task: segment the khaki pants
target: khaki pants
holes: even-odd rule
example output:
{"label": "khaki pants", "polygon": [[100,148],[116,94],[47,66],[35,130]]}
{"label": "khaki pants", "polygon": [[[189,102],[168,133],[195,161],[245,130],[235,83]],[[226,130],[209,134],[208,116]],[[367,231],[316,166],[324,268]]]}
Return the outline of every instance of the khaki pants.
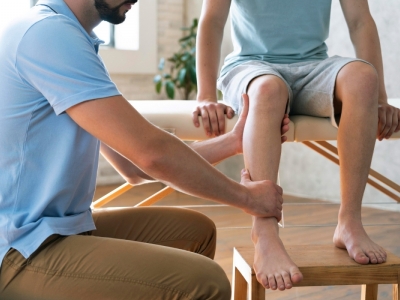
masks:
{"label": "khaki pants", "polygon": [[212,259],[215,253],[216,239],[216,232],[214,223],[202,214],[185,209],[152,207],[148,208],[130,208],[104,209],[93,212],[97,230],[85,235],[64,236],[54,235],[48,238],[29,259],[25,259],[18,251],[11,249],[7,254],[3,262],[0,275],[0,299],[26,299],[30,300],[61,299],[97,299],[226,299],[230,299],[230,285],[225,273]]}

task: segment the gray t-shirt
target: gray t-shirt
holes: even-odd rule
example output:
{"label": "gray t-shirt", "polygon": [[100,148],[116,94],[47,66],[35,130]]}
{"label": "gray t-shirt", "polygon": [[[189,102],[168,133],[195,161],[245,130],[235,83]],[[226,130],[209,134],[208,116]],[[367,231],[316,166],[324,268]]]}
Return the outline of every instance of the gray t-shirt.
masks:
{"label": "gray t-shirt", "polygon": [[222,76],[239,64],[251,60],[260,60],[272,63],[278,63],[282,64],[324,59],[328,57],[325,41],[328,37],[330,20],[331,0],[232,0],[231,8],[232,38],[234,51],[226,57],[224,65],[221,71]]}

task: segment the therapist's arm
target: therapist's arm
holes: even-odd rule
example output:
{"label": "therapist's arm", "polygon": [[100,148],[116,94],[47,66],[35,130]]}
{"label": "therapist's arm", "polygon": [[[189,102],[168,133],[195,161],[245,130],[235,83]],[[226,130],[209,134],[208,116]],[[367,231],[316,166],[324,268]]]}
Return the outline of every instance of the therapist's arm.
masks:
{"label": "therapist's arm", "polygon": [[179,139],[152,125],[146,120],[121,96],[112,97],[83,102],[68,109],[67,114],[81,127],[127,159],[151,177],[168,185],[175,189],[194,196],[216,201],[238,207],[253,215],[260,216],[275,216],[280,219],[280,213],[282,200],[280,187],[269,181],[263,181],[253,182],[246,178],[240,184],[230,179],[214,168],[204,159]]}
{"label": "therapist's arm", "polygon": [[[239,138],[234,132],[230,132],[224,135],[208,140],[190,143],[189,146],[211,164],[215,164],[227,158],[240,153],[241,146]],[[133,185],[138,185],[155,181],[155,180],[144,172],[130,161],[115,151],[105,144],[101,142],[100,152],[106,159],[118,172],[127,182]]]}
{"label": "therapist's arm", "polygon": [[[211,164],[215,164],[231,156],[242,153],[242,137],[248,111],[248,99],[247,95],[244,95],[244,104],[242,112],[232,131],[228,132],[228,133],[214,138],[202,141],[194,142],[188,145]],[[102,154],[127,182],[133,185],[137,185],[154,181],[155,180],[127,159],[115,151],[105,144],[101,143],[100,150]]]}
{"label": "therapist's arm", "polygon": [[[247,95],[243,95],[243,107],[242,112],[232,131],[217,137],[202,141],[193,142],[189,146],[211,164],[215,164],[229,157],[242,153],[242,140],[244,128],[248,114],[249,100]],[[102,143],[100,149],[102,154],[127,182],[133,185],[138,185],[154,181],[154,179],[152,178],[128,160],[103,143]],[[282,124],[282,134],[286,133],[289,128],[289,119],[285,118]],[[286,137],[282,136],[282,142],[286,141]]]}

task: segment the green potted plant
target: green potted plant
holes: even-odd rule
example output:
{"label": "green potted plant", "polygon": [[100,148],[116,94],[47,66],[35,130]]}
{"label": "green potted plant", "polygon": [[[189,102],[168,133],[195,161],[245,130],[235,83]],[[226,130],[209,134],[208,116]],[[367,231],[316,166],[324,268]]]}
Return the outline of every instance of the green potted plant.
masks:
{"label": "green potted plant", "polygon": [[165,92],[169,99],[174,99],[176,94],[176,89],[180,92],[183,99],[188,100],[193,92],[197,92],[196,58],[196,42],[198,19],[194,19],[191,26],[187,28],[182,28],[182,30],[188,34],[180,39],[179,38],[180,50],[167,59],[169,67],[169,72],[164,72],[164,70],[166,63],[164,58],[161,58],[158,68],[160,73],[155,76],[153,81],[154,81],[156,91],[159,95],[164,88]]}

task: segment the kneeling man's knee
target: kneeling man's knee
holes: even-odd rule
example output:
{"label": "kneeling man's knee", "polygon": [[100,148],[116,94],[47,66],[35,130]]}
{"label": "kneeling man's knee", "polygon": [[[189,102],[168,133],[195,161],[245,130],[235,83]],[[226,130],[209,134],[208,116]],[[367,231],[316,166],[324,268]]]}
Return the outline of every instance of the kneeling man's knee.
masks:
{"label": "kneeling man's knee", "polygon": [[231,290],[230,283],[224,271],[218,264],[211,260],[207,261],[209,262],[199,265],[200,268],[196,270],[193,270],[193,273],[197,275],[192,278],[197,283],[194,289],[194,299],[202,299],[229,300],[231,297]]}

